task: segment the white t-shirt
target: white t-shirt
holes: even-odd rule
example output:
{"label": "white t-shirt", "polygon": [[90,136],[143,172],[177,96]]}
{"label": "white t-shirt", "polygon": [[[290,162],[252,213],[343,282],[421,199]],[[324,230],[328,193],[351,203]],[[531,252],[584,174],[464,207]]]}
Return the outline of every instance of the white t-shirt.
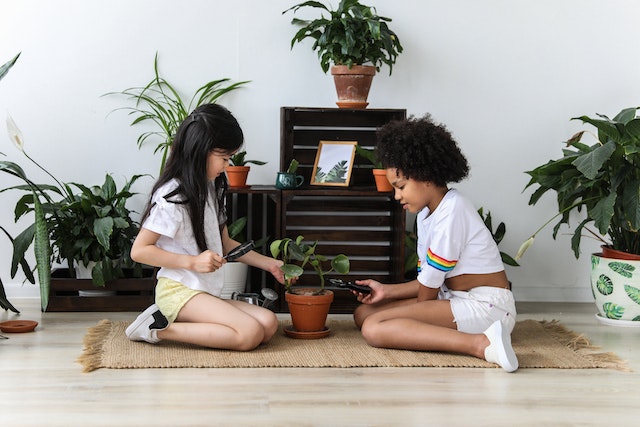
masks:
{"label": "white t-shirt", "polygon": [[455,189],[450,189],[435,210],[431,212],[426,207],[417,214],[417,224],[418,238],[417,251],[419,259],[417,280],[422,284],[431,288],[438,288],[443,285],[446,278],[453,277],[464,274],[484,274],[504,271],[504,266],[497,245],[474,206]]}
{"label": "white t-shirt", "polygon": [[[146,229],[161,235],[157,242],[156,246],[169,252],[180,254],[197,255],[201,253],[196,241],[186,205],[172,202],[179,201],[179,196],[170,197],[171,202],[164,197],[176,188],[179,183],[175,180],[171,180],[156,191],[152,197],[152,203],[156,204],[151,208],[150,213],[142,225]],[[184,269],[175,269],[163,267],[158,272],[157,277],[165,277],[179,282],[192,289],[204,291],[216,296],[220,296],[224,281],[224,274],[222,269],[208,273],[201,273]],[[219,213],[213,183],[211,183],[209,195],[205,209],[204,223],[206,243],[209,250],[219,254],[223,253],[219,224],[225,221],[224,213]]]}

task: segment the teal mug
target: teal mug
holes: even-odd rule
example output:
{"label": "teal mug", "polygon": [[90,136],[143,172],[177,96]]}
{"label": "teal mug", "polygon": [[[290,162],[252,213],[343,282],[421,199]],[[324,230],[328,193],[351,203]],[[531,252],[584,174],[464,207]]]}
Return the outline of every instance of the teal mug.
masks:
{"label": "teal mug", "polygon": [[302,176],[284,172],[278,172],[276,180],[276,187],[283,190],[290,189],[294,189],[300,187],[304,181],[304,177]]}

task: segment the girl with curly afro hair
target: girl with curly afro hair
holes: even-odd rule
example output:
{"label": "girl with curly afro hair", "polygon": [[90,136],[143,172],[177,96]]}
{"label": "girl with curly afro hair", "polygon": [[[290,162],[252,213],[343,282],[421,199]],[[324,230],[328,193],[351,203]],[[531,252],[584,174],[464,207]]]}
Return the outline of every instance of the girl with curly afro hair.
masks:
{"label": "girl with curly afro hair", "polygon": [[433,122],[429,114],[421,118],[411,117],[405,120],[392,122],[379,129],[376,153],[386,170],[387,177],[394,188],[395,199],[408,211],[417,214],[418,244],[418,277],[406,283],[386,284],[370,279],[355,281],[370,288],[370,294],[354,292],[361,303],[354,313],[354,319],[368,344],[377,347],[429,351],[443,351],[468,354],[499,365],[509,373],[518,369],[518,361],[511,344],[511,335],[516,319],[515,303],[497,245],[472,203],[448,184],[458,182],[467,177],[469,168],[466,158],[445,126]]}

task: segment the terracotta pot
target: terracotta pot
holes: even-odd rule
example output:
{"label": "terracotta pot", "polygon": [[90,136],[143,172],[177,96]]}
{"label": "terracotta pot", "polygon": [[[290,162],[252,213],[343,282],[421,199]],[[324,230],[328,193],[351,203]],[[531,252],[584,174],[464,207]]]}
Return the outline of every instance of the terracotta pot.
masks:
{"label": "terracotta pot", "polygon": [[325,327],[326,319],[335,294],[329,290],[324,290],[324,293],[319,295],[312,295],[318,289],[295,289],[296,293],[288,292],[285,295],[285,300],[287,301],[292,320],[293,326],[297,332],[311,332],[322,331]]}
{"label": "terracotta pot", "polygon": [[230,187],[237,188],[247,187],[247,179],[250,168],[249,166],[227,166],[226,171],[228,181]]}
{"label": "terracotta pot", "polygon": [[602,252],[602,256],[606,258],[618,259],[627,260],[640,260],[640,255],[630,253],[622,251],[616,250],[607,245],[601,245]]}
{"label": "terracotta pot", "polygon": [[386,174],[386,169],[373,169],[372,172],[374,176],[376,187],[379,192],[389,192],[393,190],[392,184],[388,181]]}
{"label": "terracotta pot", "polygon": [[376,71],[375,66],[369,66],[355,65],[351,68],[343,65],[336,65],[331,67],[331,72],[333,76],[338,98],[337,104],[339,108],[365,109],[368,104],[367,100],[370,87]]}

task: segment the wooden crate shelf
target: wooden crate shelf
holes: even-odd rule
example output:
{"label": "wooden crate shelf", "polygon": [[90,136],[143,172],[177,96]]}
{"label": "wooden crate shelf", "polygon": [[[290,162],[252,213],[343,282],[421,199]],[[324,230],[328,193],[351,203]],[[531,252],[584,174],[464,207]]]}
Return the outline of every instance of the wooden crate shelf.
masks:
{"label": "wooden crate shelf", "polygon": [[[142,311],[154,302],[154,293],[156,282],[155,274],[153,269],[145,269],[145,277],[139,278],[128,277],[111,281],[103,288],[94,286],[91,279],[77,279],[69,277],[68,269],[56,269],[52,271],[50,289],[49,302],[46,312],[81,312],[88,311],[97,312],[102,311],[106,312],[125,311]],[[89,291],[91,290],[110,290],[115,291],[115,295],[105,296],[80,296],[78,291]]]}

